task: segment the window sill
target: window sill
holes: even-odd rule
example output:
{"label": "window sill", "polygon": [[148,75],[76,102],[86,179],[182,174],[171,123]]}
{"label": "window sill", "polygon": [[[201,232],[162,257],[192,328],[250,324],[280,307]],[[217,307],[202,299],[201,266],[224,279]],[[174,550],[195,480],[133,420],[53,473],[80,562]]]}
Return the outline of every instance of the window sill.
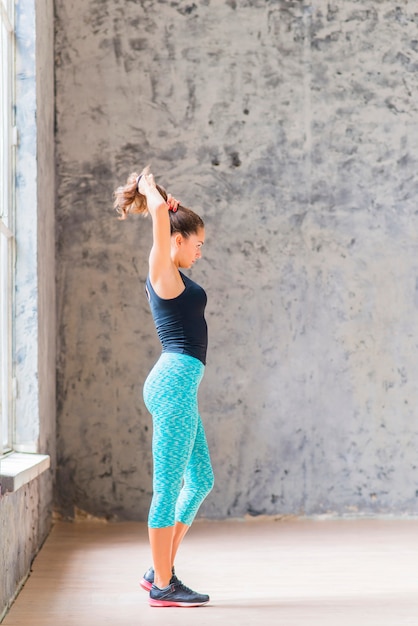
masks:
{"label": "window sill", "polygon": [[50,465],[50,457],[47,455],[20,453],[14,452],[0,459],[0,483],[1,495],[8,493],[14,492],[40,475],[40,474],[49,469]]}

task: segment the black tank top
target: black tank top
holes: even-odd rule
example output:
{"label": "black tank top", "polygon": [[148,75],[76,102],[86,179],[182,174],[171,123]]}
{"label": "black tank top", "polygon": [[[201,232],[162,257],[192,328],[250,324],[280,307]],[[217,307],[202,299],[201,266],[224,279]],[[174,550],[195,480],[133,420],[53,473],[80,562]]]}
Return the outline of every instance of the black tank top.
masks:
{"label": "black tank top", "polygon": [[186,354],[198,359],[205,365],[208,341],[206,321],[204,315],[207,297],[203,288],[180,272],[181,277],[186,289],[177,297],[170,299],[164,299],[159,297],[154,290],[148,276],[146,280],[146,290],[157,332],[163,348],[163,352],[170,352]]}

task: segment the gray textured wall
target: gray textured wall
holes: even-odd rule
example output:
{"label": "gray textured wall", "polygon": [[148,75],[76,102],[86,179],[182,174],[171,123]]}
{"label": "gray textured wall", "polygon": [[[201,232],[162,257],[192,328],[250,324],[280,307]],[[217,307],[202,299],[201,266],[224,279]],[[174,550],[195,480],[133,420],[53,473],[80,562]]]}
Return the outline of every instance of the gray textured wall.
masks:
{"label": "gray textured wall", "polygon": [[151,490],[151,422],[142,401],[142,383],[160,351],[143,290],[150,242],[150,223],[138,218],[119,223],[112,214],[112,190],[133,169],[151,162],[157,178],[185,203],[202,213],[208,225],[204,256],[191,275],[207,288],[210,347],[200,400],[215,469],[216,487],[200,511],[209,518],[263,514],[311,514],[418,513],[417,333],[418,276],[416,210],[418,158],[418,14],[411,3],[386,1],[195,0],[190,2],[56,1],[56,104],[59,201],[58,214],[59,365],[58,474],[60,509],[69,516],[78,508],[99,515],[146,520]]}

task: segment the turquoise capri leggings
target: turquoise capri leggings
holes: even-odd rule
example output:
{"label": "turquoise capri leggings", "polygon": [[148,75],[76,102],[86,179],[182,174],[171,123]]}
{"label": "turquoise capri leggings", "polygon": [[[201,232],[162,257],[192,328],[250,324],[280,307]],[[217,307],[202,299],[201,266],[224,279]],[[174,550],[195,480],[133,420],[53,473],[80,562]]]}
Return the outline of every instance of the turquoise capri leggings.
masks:
{"label": "turquoise capri leggings", "polygon": [[188,355],[173,353],[163,353],[146,379],[143,392],[145,404],[153,418],[153,437],[152,444],[154,468],[153,473],[153,496],[149,513],[148,524],[150,528],[161,528],[173,526],[177,521],[190,526],[200,505],[213,486],[214,479],[206,437],[199,413],[197,396],[198,388],[204,373],[204,365],[198,359]]}

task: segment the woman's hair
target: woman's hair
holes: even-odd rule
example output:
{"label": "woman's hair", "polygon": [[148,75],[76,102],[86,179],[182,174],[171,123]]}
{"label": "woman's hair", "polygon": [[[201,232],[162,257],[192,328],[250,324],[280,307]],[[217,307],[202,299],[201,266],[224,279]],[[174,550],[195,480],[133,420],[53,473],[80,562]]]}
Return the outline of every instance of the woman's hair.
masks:
{"label": "woman's hair", "polygon": [[[138,183],[139,173],[133,172],[128,177],[126,184],[117,188],[114,193],[115,198],[114,207],[119,214],[119,219],[123,220],[127,218],[129,214],[141,214],[147,216],[148,212],[146,197],[138,191]],[[204,227],[204,223],[200,216],[190,209],[179,204],[176,211],[169,210],[171,234],[180,233],[187,239],[190,234],[196,234],[200,229]],[[159,192],[165,201],[167,200],[167,191],[157,184],[156,186]]]}

